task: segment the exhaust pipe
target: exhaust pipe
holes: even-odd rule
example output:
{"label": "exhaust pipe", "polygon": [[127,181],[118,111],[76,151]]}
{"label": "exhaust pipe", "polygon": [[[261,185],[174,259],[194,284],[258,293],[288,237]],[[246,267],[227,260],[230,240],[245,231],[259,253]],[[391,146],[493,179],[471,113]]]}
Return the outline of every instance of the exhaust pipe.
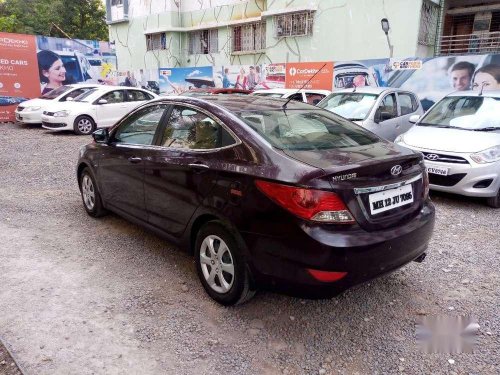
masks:
{"label": "exhaust pipe", "polygon": [[421,254],[421,255],[414,259],[415,262],[422,263],[426,257],[427,254],[425,252]]}

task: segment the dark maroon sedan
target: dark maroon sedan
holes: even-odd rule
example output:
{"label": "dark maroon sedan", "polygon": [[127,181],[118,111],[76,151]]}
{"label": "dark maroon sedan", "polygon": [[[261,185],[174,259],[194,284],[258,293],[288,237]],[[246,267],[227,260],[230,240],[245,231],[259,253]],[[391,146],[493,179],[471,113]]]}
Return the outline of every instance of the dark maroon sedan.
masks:
{"label": "dark maroon sedan", "polygon": [[428,197],[428,181],[421,155],[386,141],[335,114],[304,103],[251,96],[171,97],[149,102],[130,113],[109,131],[102,129],[93,134],[95,141],[81,150],[77,168],[78,178],[85,209],[92,216],[100,216],[110,210],[186,247],[195,257],[199,277],[207,293],[215,300],[226,305],[240,303],[250,298],[258,287],[271,286],[276,290],[316,298],[336,295],[349,287],[396,269],[411,261],[423,259],[434,225],[434,208]]}

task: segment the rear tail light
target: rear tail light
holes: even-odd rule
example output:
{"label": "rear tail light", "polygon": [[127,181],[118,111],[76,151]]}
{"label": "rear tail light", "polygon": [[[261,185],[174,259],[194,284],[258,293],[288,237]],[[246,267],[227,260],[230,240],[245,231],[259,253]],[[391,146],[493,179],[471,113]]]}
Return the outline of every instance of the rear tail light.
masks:
{"label": "rear tail light", "polygon": [[300,218],[317,222],[343,224],[353,224],[355,221],[342,200],[335,193],[318,190],[301,188],[297,187],[279,184],[261,180],[254,182],[259,190],[272,200],[281,206]]}

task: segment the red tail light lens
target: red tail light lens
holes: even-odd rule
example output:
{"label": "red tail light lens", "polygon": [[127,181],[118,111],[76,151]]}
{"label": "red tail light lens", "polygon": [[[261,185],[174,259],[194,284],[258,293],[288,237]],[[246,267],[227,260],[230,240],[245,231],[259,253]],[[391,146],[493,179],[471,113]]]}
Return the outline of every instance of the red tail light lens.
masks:
{"label": "red tail light lens", "polygon": [[343,278],[347,275],[347,272],[322,271],[322,270],[307,269],[307,270],[311,276],[312,276],[317,280],[323,282],[334,282],[339,280]]}
{"label": "red tail light lens", "polygon": [[279,184],[261,180],[257,180],[255,183],[258,189],[272,200],[298,217],[308,220],[319,222],[343,224],[351,224],[355,222],[352,216],[339,196],[334,193],[311,189],[307,189],[291,186]]}

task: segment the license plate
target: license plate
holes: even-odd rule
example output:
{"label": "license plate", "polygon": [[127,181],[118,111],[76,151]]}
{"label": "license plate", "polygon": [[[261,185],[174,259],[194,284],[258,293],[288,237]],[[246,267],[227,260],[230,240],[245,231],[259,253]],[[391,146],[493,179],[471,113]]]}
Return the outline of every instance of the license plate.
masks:
{"label": "license plate", "polygon": [[435,174],[439,175],[446,176],[448,175],[449,169],[448,168],[432,167],[426,167],[428,173]]}
{"label": "license plate", "polygon": [[376,193],[370,194],[369,197],[370,210],[372,215],[376,214],[396,208],[413,202],[414,200],[413,193],[411,185],[405,185],[405,186]]}

